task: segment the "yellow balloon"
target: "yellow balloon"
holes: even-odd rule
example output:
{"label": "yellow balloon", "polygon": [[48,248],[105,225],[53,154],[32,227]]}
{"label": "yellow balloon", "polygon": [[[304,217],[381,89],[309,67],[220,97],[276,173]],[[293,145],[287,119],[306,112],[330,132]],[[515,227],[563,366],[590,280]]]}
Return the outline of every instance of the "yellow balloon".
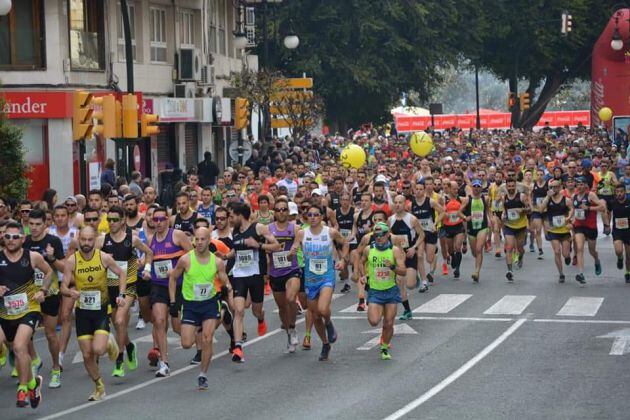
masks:
{"label": "yellow balloon", "polygon": [[599,110],[598,115],[600,119],[600,120],[605,122],[610,120],[613,116],[613,112],[611,108],[607,107],[603,107]]}
{"label": "yellow balloon", "polygon": [[431,136],[423,131],[414,133],[411,137],[410,142],[410,147],[415,154],[421,157],[425,157],[431,153],[433,149],[433,142]]}
{"label": "yellow balloon", "polygon": [[358,169],[362,167],[366,162],[366,154],[362,147],[355,144],[351,144],[342,150],[340,157],[340,162],[344,167],[349,168],[354,168]]}

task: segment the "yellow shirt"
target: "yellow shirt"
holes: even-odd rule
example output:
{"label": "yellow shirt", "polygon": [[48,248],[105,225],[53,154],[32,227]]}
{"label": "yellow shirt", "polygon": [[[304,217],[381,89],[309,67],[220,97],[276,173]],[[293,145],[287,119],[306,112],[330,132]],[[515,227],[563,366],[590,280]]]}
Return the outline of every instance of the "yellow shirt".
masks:
{"label": "yellow shirt", "polygon": [[101,308],[106,307],[109,302],[108,288],[107,271],[101,260],[101,250],[95,249],[92,258],[89,260],[84,259],[79,250],[75,252],[75,260],[74,279],[77,291],[82,295],[76,302],[76,307],[84,309],[93,308],[97,306]]}
{"label": "yellow shirt", "polygon": [[110,231],[109,226],[107,219],[107,215],[108,214],[104,213],[101,215],[101,219],[98,226],[98,232],[107,234]]}

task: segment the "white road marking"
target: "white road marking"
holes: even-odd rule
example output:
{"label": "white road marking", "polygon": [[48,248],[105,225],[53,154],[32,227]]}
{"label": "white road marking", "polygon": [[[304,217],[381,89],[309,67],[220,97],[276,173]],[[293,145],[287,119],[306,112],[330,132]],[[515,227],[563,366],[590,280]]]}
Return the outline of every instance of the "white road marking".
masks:
{"label": "white road marking", "polygon": [[[488,318],[476,317],[460,317],[438,316],[414,316],[411,320],[433,320],[450,321],[489,322],[510,322],[514,321],[514,318],[494,318],[486,317]],[[345,320],[365,320],[367,316],[338,315],[334,315],[330,318],[334,319]]]}
{"label": "white road marking", "polygon": [[[85,403],[68,409],[57,412],[41,418],[39,420],[46,420],[58,418],[65,416],[69,414],[93,407],[98,404],[110,401],[116,398],[126,395],[139,389],[141,389],[162,381],[189,371],[194,369],[198,369],[199,365],[187,365],[185,367],[172,371],[170,377],[162,378],[154,378],[145,382],[140,383],[136,385],[108,395],[103,400]],[[280,327],[262,336],[254,338],[243,343],[243,347],[247,347],[260,341],[284,331]],[[230,353],[226,350],[214,355],[212,358],[213,361]],[[296,324],[304,322],[304,318],[296,322]]]}
{"label": "white road marking", "polygon": [[579,319],[533,319],[532,322],[549,323],[564,323],[587,324],[614,324],[629,325],[630,321],[622,320],[601,320]]}
{"label": "white road marking", "polygon": [[81,363],[84,361],[81,350],[80,352],[79,350],[75,355],[72,361],[72,364]]}
{"label": "white road marking", "polygon": [[448,313],[470,298],[472,294],[441,294],[425,303],[419,307],[413,310],[413,313],[436,313],[443,314]]}
{"label": "white road marking", "polygon": [[490,315],[520,315],[536,297],[532,295],[506,295],[485,311],[482,313]]}
{"label": "white road marking", "polygon": [[627,353],[629,348],[630,340],[630,329],[622,329],[597,337],[598,338],[614,338],[614,340],[609,353],[611,355],[623,355]]}
{"label": "white road marking", "polygon": [[560,310],[556,315],[559,316],[579,316],[590,317],[596,315],[604,300],[604,298],[598,297],[571,297]]}
{"label": "white road marking", "polygon": [[[372,349],[380,343],[382,329],[378,328],[361,332],[364,334],[377,334],[377,336],[362,345],[356,349],[362,351],[367,351]],[[402,335],[406,334],[413,335],[419,333],[405,323],[399,324],[394,324],[394,335]]]}
{"label": "white road marking", "polygon": [[420,406],[443,390],[467,372],[481,361],[508,338],[522,326],[528,320],[524,319],[519,319],[506,330],[502,334],[479,353],[469,360],[458,369],[428,391],[395,412],[385,418],[385,420],[396,420],[404,416]]}
{"label": "white road marking", "polygon": [[[340,297],[344,295],[344,294],[339,293],[337,294],[333,294],[332,297],[332,301],[333,301]],[[275,313],[279,313],[279,311],[277,307],[272,311]],[[306,311],[306,308],[303,308],[304,311]]]}

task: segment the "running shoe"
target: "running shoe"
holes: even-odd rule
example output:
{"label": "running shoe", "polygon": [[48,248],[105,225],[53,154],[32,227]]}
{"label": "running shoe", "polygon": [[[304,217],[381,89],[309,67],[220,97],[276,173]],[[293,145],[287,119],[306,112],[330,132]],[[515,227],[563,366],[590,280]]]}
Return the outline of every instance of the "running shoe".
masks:
{"label": "running shoe", "polygon": [[565,257],[564,262],[565,260],[565,265],[569,266],[571,263],[571,257],[569,256],[570,257]]}
{"label": "running shoe", "polygon": [[611,230],[610,225],[604,225],[603,231],[604,235],[608,236],[609,234],[610,236]]}
{"label": "running shoe", "polygon": [[266,282],[265,285],[265,289],[264,294],[267,296],[271,294],[271,288],[269,282]]}
{"label": "running shoe", "polygon": [[457,279],[460,277],[460,273],[459,268],[455,268],[453,274],[454,278]]}
{"label": "running shoe", "polygon": [[246,332],[244,331],[243,330],[242,337],[242,342],[246,342],[248,337]]}
{"label": "running shoe", "polygon": [[564,274],[560,274],[559,277],[559,283],[564,283],[566,278],[565,279],[565,275]]}
{"label": "running shoe", "polygon": [[296,329],[290,329],[289,332],[289,341],[292,345],[296,346],[300,343],[299,342]]}
{"label": "running shoe", "polygon": [[327,361],[329,357],[329,354],[331,349],[331,345],[327,343],[323,345],[322,350],[319,357],[319,361]]}
{"label": "running shoe", "polygon": [[572,265],[575,266],[577,265],[577,256],[574,255],[572,259]]}
{"label": "running shoe", "polygon": [[6,365],[7,361],[8,349],[5,343],[1,343],[0,346],[0,368],[4,367]]}
{"label": "running shoe", "polygon": [[209,386],[208,382],[207,377],[201,375],[199,376],[198,377],[198,389],[201,390],[208,390]]}
{"label": "running shoe", "polygon": [[473,282],[478,283],[479,283],[479,275],[478,273],[474,273],[471,275]]}
{"label": "running shoe", "polygon": [[537,256],[538,260],[543,260],[543,251],[544,250],[540,249],[539,248],[538,257]]}
{"label": "running shoe", "polygon": [[468,249],[468,246],[466,241],[464,241],[462,245],[462,254],[466,254]]}
{"label": "running shoe", "polygon": [[37,357],[32,361],[32,371],[33,377],[39,376],[38,375],[43,365],[41,358]]}
{"label": "running shoe", "polygon": [[311,350],[311,338],[309,335],[305,335],[303,341],[302,346],[303,350]]}
{"label": "running shoe", "polygon": [[513,272],[510,270],[508,270],[506,274],[506,277],[509,282],[513,282],[514,278],[513,276]]}
{"label": "running shoe", "polygon": [[296,299],[297,315],[302,315],[304,313],[304,309],[301,304],[299,299],[297,297]]}
{"label": "running shoe", "polygon": [[340,291],[342,293],[346,293],[350,291],[351,289],[351,288],[350,284],[346,283],[345,283],[343,287]]}
{"label": "running shoe", "polygon": [[425,283],[423,283],[419,289],[420,294],[421,293],[424,293],[428,291],[429,289],[428,285]]}
{"label": "running shoe", "polygon": [[159,366],[158,365],[159,359],[161,356],[160,352],[158,348],[152,348],[148,353],[147,357],[149,361],[149,365],[153,367]]}
{"label": "running shoe", "polygon": [[232,361],[236,363],[243,363],[244,361],[244,354],[241,346],[237,346],[233,349],[232,356]]}
{"label": "running shoe", "polygon": [[233,316],[228,304],[225,300],[221,300],[221,309],[223,317],[223,323],[226,325],[231,325],[233,321]]}
{"label": "running shoe", "polygon": [[141,318],[139,318],[136,324],[136,330],[141,330],[145,329],[146,325],[145,321]]}
{"label": "running shoe", "polygon": [[391,354],[390,354],[388,349],[386,345],[382,345],[380,351],[382,361],[383,360],[391,360],[392,358]]}
{"label": "running shoe", "polygon": [[198,349],[194,357],[191,359],[190,364],[191,365],[199,365],[201,362],[201,351],[199,350]]}
{"label": "running shoe", "polygon": [[442,266],[442,272],[443,276],[448,276],[448,267],[446,263],[443,263]]}
{"label": "running shoe", "polygon": [[104,384],[101,378],[99,378],[95,383],[95,390],[90,396],[88,400],[91,401],[100,401],[106,396]]}
{"label": "running shoe", "polygon": [[501,252],[497,251],[496,253],[495,251],[495,258],[502,258],[502,256]]}
{"label": "running shoe", "polygon": [[366,304],[363,302],[359,302],[356,310],[359,312],[365,312],[366,308]]}
{"label": "running shoe", "polygon": [[412,319],[413,315],[410,309],[408,312],[406,309],[401,316],[400,315],[399,320],[404,321],[404,320],[408,320]]}
{"label": "running shoe", "polygon": [[16,406],[22,408],[26,407],[27,403],[27,395],[28,395],[27,391],[22,390],[18,390],[17,393],[17,397]]}
{"label": "running shoe", "polygon": [[267,330],[267,325],[264,319],[261,322],[259,319],[258,324],[258,336],[263,336],[266,334]]}
{"label": "running shoe", "polygon": [[138,366],[137,351],[137,347],[135,343],[131,342],[130,343],[132,349],[131,351],[127,351],[127,367],[128,367],[130,371],[136,370]]}
{"label": "running shoe", "polygon": [[535,251],[534,244],[532,243],[530,243],[529,247],[529,251],[532,253],[536,252]]}
{"label": "running shoe", "polygon": [[18,372],[16,367],[13,367],[12,371],[11,372],[11,377],[17,378],[18,376]]}
{"label": "running shoe", "polygon": [[52,370],[51,373],[51,378],[48,385],[49,388],[54,389],[59,388],[61,385],[61,371],[59,370]]}
{"label": "running shoe", "polygon": [[586,284],[585,278],[583,274],[581,273],[580,273],[575,276],[576,281],[583,285]]}
{"label": "running shoe", "polygon": [[332,322],[333,321],[328,321],[325,326],[328,340],[331,344],[336,342],[338,337],[337,334],[336,330]]}
{"label": "running shoe", "polygon": [[165,377],[170,376],[170,368],[168,364],[168,363],[160,361],[159,364],[159,368],[157,372],[156,373],[156,377]]}
{"label": "running shoe", "polygon": [[107,351],[109,359],[113,362],[117,359],[119,353],[119,349],[118,345],[114,336],[110,333],[108,336]]}
{"label": "running shoe", "polygon": [[625,276],[625,281],[626,283],[630,283],[630,273],[625,273],[624,278]]}
{"label": "running shoe", "polygon": [[124,363],[122,360],[115,362],[115,365],[111,375],[113,377],[123,377],[125,376]]}
{"label": "running shoe", "polygon": [[517,265],[519,269],[522,269],[523,265],[523,261],[524,255],[519,253],[517,261]]}
{"label": "running shoe", "polygon": [[623,259],[622,257],[618,257],[617,260],[617,267],[619,270],[623,269]]}
{"label": "running shoe", "polygon": [[289,332],[287,332],[287,349],[288,353],[295,353],[296,349],[296,345],[292,343],[291,338],[291,336]]}
{"label": "running shoe", "polygon": [[602,272],[602,268],[601,263],[599,260],[596,260],[594,264],[595,268],[595,274],[599,276]]}
{"label": "running shoe", "polygon": [[427,273],[427,275],[426,276],[429,283],[433,283],[434,281],[434,279],[432,273]]}
{"label": "running shoe", "polygon": [[38,375],[35,377],[36,385],[33,389],[29,390],[29,401],[32,408],[35,409],[38,407],[42,399],[42,386],[43,380],[42,376]]}

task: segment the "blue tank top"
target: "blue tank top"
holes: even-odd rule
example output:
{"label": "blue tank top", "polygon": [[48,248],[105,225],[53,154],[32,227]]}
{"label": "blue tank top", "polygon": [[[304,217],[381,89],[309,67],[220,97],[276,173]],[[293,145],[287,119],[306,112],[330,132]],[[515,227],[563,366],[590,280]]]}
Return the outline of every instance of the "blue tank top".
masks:
{"label": "blue tank top", "polygon": [[315,284],[330,281],[334,281],[335,277],[334,269],[333,250],[334,246],[330,233],[330,229],[326,225],[318,235],[313,234],[310,227],[305,230],[302,247],[305,265],[305,282]]}

